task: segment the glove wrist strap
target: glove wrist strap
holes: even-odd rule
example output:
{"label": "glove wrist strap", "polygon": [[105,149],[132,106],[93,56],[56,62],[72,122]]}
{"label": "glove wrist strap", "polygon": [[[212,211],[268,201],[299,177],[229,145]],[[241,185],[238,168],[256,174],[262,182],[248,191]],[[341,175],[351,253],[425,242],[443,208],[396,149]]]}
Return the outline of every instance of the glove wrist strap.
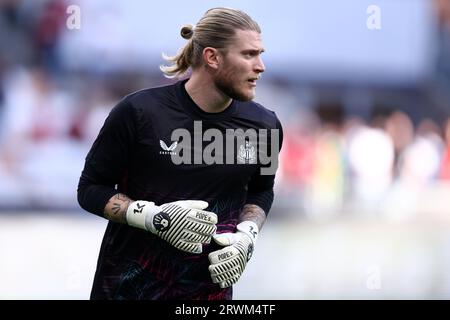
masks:
{"label": "glove wrist strap", "polygon": [[243,221],[237,225],[237,230],[242,232],[249,236],[253,243],[255,243],[257,239],[259,233],[259,229],[256,223],[252,221]]}
{"label": "glove wrist strap", "polygon": [[[154,203],[155,202],[141,201],[140,200],[131,203],[127,209],[126,218],[128,225],[146,230],[155,233],[156,230],[149,230],[146,226],[146,220],[150,218],[151,220],[155,214],[161,211]],[[147,224],[151,228],[152,224]]]}

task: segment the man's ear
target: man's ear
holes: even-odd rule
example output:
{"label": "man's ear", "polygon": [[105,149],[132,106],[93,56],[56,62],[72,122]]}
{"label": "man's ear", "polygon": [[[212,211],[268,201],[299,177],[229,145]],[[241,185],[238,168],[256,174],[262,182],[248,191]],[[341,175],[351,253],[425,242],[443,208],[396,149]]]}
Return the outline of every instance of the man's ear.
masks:
{"label": "man's ear", "polygon": [[209,47],[207,47],[203,49],[203,58],[205,66],[209,67],[215,70],[217,70],[219,66],[221,60],[221,56],[219,51],[215,48]]}

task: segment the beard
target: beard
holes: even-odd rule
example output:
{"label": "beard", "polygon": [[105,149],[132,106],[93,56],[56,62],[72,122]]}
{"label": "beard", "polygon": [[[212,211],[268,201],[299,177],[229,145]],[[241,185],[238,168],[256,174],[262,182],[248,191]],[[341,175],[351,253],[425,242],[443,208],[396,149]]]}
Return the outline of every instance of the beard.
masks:
{"label": "beard", "polygon": [[220,72],[216,77],[214,81],[216,87],[226,95],[232,99],[245,102],[245,101],[249,101],[253,99],[254,95],[246,94],[243,90],[239,90],[239,87],[235,85],[239,82],[233,79],[233,69],[228,71]]}

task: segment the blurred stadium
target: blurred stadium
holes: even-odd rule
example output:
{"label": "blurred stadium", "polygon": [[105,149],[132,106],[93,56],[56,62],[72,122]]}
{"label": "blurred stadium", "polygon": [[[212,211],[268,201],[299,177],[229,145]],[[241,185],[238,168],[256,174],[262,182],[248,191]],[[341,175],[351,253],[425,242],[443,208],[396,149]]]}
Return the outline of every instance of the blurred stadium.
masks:
{"label": "blurred stadium", "polygon": [[450,82],[450,0],[365,0],[317,1],[297,0],[199,1],[185,1],[55,0],[0,0],[0,299],[88,299],[106,221],[80,209],[76,200],[76,188],[86,154],[110,110],[121,97],[138,89],[171,83],[158,69],[164,63],[160,53],[174,54],[185,42],[178,34],[181,25],[197,21],[208,8],[228,5],[246,11],[261,25],[266,52],[263,57],[267,69],[258,87],[256,100],[276,112],[283,123],[285,137],[276,184],[276,198],[268,220],[262,232],[252,261],[234,290],[236,299],[447,299],[450,295]]}

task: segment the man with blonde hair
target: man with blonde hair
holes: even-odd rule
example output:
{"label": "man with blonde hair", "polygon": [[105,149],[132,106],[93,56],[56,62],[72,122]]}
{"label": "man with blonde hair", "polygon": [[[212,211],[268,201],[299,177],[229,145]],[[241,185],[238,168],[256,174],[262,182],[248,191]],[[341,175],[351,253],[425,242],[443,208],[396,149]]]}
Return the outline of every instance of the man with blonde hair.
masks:
{"label": "man with blonde hair", "polygon": [[[232,298],[232,285],[238,280],[251,256],[259,233],[273,202],[273,188],[278,154],[282,141],[281,124],[273,112],[252,101],[255,95],[256,82],[265,68],[260,54],[264,51],[258,24],[242,11],[229,8],[215,8],[207,11],[195,27],[188,25],[181,28],[181,36],[189,41],[176,56],[166,58],[173,65],[160,67],[167,77],[180,77],[191,71],[190,77],[168,86],[142,90],[125,97],[113,108],[88,154],[78,187],[78,200],[82,208],[110,220],[102,244],[90,299],[192,299],[215,300]],[[270,160],[265,152],[270,149]]]}

